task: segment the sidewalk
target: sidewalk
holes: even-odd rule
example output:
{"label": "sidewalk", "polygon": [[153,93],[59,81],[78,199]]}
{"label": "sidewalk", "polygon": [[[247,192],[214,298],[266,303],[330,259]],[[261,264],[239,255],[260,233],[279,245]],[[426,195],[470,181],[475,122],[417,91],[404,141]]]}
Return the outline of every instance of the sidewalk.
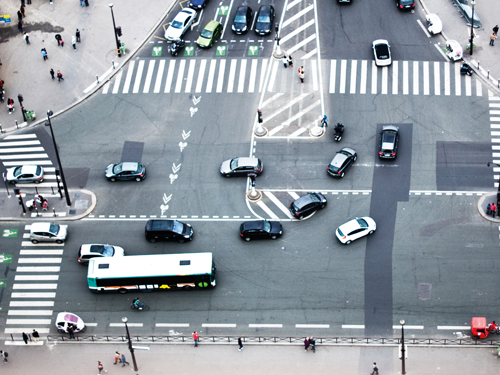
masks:
{"label": "sidewalk", "polygon": [[[372,370],[371,364],[376,361],[380,375],[401,374],[401,362],[398,357],[399,351],[397,347],[377,347],[367,346],[359,347],[317,346],[316,353],[304,352],[303,346],[293,345],[268,346],[262,345],[244,345],[244,349],[239,353],[237,345],[201,345],[197,349],[190,344],[184,345],[148,345],[150,350],[136,350],[135,355],[139,371],[131,373],[154,375],[177,374],[193,375],[205,374],[230,375],[305,374],[368,375]],[[69,371],[76,375],[97,374],[97,361],[101,360],[108,375],[130,373],[133,369],[133,362],[126,344],[118,345],[80,345],[76,344],[45,346],[23,345],[21,346],[2,346],[9,354],[9,362],[1,366],[12,375],[22,375],[33,372],[48,373],[52,375],[66,375]],[[497,374],[500,360],[496,355],[496,348],[426,348],[409,346],[405,366],[407,374],[418,375]],[[121,364],[113,365],[115,351],[125,354],[127,360],[130,364],[124,369]],[[147,346],[136,342],[135,346]]]}
{"label": "sidewalk", "polygon": [[[12,24],[0,26],[0,79],[5,80],[5,103],[0,103],[0,124],[3,130],[14,130],[17,122],[22,125],[23,119],[17,96],[19,94],[23,95],[25,108],[36,112],[38,121],[44,118],[48,109],[52,110],[54,114],[77,103],[87,95],[83,92],[96,82],[97,75],[101,85],[130,58],[133,52],[149,39],[150,32],[154,32],[175,2],[171,0],[164,1],[144,0],[139,3],[132,0],[122,0],[115,3],[113,9],[116,26],[121,26],[123,35],[118,39],[126,45],[126,54],[119,58],[116,53],[116,44],[113,32],[113,24],[109,2],[90,0],[89,7],[81,7],[78,0],[66,1],[54,0],[52,4],[47,0],[33,2],[25,7],[24,32],[28,33],[31,44],[27,45],[17,27],[17,15],[21,2],[17,0],[3,0],[0,4],[0,14],[10,14]],[[71,42],[77,28],[81,33],[81,43],[77,43],[77,52],[73,50]],[[49,72],[52,67],[56,73],[60,69],[65,81],[52,80]],[[12,115],[8,115],[7,98],[14,98],[16,110]],[[55,34],[61,34],[65,47],[58,47]],[[41,48],[46,48],[49,59],[44,61],[41,54]],[[112,70],[112,60],[116,69]],[[29,124],[36,123],[28,120]]]}

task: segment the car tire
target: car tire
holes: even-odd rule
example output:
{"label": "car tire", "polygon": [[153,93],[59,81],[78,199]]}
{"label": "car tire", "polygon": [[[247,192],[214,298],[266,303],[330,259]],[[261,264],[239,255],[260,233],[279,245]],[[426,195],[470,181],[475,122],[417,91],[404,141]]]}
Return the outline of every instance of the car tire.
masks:
{"label": "car tire", "polygon": [[299,217],[299,220],[303,220],[304,218],[303,214],[302,216],[301,214]]}
{"label": "car tire", "polygon": [[243,238],[246,239],[244,240],[248,242],[252,239],[248,237],[247,237]]}
{"label": "car tire", "polygon": [[61,244],[65,241],[61,240],[56,240],[57,245],[58,244]]}
{"label": "car tire", "polygon": [[270,237],[272,238],[271,239],[275,240],[278,238],[276,237],[278,236],[274,235]]}
{"label": "car tire", "polygon": [[232,177],[231,176],[230,174],[225,174],[224,176],[228,178]]}
{"label": "car tire", "polygon": [[181,244],[185,242],[185,240],[184,239],[180,239],[179,238],[178,243],[182,243]]}
{"label": "car tire", "polygon": [[138,182],[141,182],[142,180],[142,178],[138,177],[137,176],[135,180]]}
{"label": "car tire", "polygon": [[[122,294],[126,294],[128,291],[128,290],[124,288],[120,288],[119,287],[118,292]],[[133,308],[133,304],[132,307],[130,308]]]}
{"label": "car tire", "polygon": [[374,230],[370,230],[372,231],[369,231],[368,235],[370,235],[374,233]]}
{"label": "car tire", "polygon": [[340,176],[342,179],[345,175],[345,174],[343,171]]}
{"label": "car tire", "polygon": [[40,180],[35,180],[35,182],[34,180],[35,184],[39,184],[40,182]]}
{"label": "car tire", "polygon": [[187,285],[182,288],[184,291],[191,291],[193,288],[190,286]]}
{"label": "car tire", "polygon": [[349,240],[348,241],[347,240],[345,244],[348,245],[353,241]]}
{"label": "car tire", "polygon": [[116,180],[116,178],[111,178],[109,179],[111,182],[115,182]]}
{"label": "car tire", "polygon": [[152,238],[148,240],[152,243],[155,243],[156,241],[156,239],[154,238]]}
{"label": "car tire", "polygon": [[33,240],[32,238],[31,242],[34,244],[38,244],[40,242],[37,240]]}
{"label": "car tire", "polygon": [[355,162],[357,160],[357,156],[354,156],[353,161]]}
{"label": "car tire", "polygon": [[322,209],[326,207],[326,204],[322,204],[321,206],[321,210]]}

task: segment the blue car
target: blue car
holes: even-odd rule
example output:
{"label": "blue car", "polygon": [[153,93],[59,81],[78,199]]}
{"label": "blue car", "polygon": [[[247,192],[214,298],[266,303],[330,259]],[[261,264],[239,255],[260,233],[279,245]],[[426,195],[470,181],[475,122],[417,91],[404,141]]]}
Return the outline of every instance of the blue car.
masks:
{"label": "blue car", "polygon": [[205,8],[209,1],[210,0],[191,0],[189,4],[189,7],[193,9],[200,9]]}

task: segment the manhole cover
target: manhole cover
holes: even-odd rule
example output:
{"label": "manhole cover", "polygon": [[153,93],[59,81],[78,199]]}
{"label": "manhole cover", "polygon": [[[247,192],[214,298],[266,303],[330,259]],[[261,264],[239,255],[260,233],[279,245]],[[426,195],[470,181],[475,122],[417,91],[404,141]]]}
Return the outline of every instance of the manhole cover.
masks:
{"label": "manhole cover", "polygon": [[430,300],[431,298],[432,289],[432,285],[428,283],[420,283],[418,286],[417,290],[419,299],[424,300]]}

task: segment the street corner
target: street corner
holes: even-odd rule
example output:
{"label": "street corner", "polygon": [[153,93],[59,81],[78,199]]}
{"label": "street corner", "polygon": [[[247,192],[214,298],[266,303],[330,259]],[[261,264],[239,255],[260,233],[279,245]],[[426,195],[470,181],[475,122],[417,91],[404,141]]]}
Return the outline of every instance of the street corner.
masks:
{"label": "street corner", "polygon": [[486,193],[479,199],[477,208],[480,215],[481,216],[488,221],[500,223],[500,219],[499,214],[500,210],[499,203],[497,200],[498,195],[500,192],[489,192],[491,193]]}

